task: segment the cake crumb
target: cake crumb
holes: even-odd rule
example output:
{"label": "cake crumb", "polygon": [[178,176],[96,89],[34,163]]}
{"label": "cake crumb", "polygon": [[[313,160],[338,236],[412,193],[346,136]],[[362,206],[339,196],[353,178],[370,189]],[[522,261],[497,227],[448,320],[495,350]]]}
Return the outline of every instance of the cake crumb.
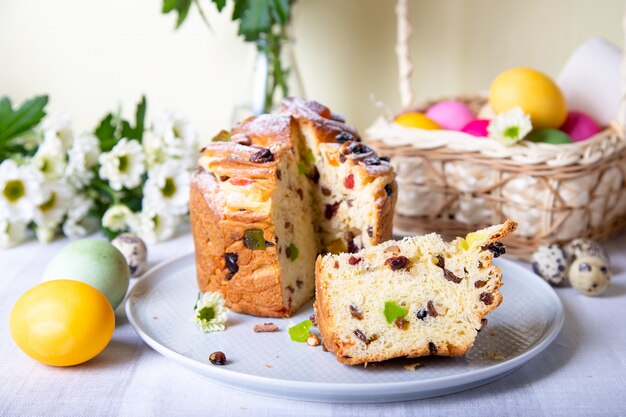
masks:
{"label": "cake crumb", "polygon": [[411,372],[415,371],[419,368],[423,367],[423,364],[422,364],[418,362],[415,363],[404,365],[404,369]]}
{"label": "cake crumb", "polygon": [[488,334],[491,336],[495,336],[497,335],[496,331],[492,331]]}
{"label": "cake crumb", "polygon": [[279,330],[278,326],[275,324],[270,322],[268,323],[258,323],[253,326],[253,330],[255,333],[270,332],[275,332]]}
{"label": "cake crumb", "polygon": [[268,368],[272,368],[272,366],[268,364],[264,364],[264,367],[270,369]]}
{"label": "cake crumb", "polygon": [[310,346],[316,346],[320,345],[320,340],[318,336],[316,334],[312,333],[311,333],[307,339],[307,344]]}
{"label": "cake crumb", "polygon": [[501,361],[505,359],[505,357],[500,353],[496,351],[492,351],[494,352],[486,352],[482,355],[487,359],[489,359],[497,361]]}

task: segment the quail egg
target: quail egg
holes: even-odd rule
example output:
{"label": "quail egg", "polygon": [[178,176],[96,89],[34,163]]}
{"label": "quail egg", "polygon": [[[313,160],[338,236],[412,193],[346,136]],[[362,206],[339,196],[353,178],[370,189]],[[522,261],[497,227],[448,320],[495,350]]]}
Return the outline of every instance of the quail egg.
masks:
{"label": "quail egg", "polygon": [[609,257],[607,252],[600,244],[593,240],[585,238],[577,238],[565,245],[563,249],[569,261],[572,262],[576,259],[583,256],[596,256],[602,258],[606,264],[609,264]]}
{"label": "quail egg", "polygon": [[564,252],[560,246],[556,244],[548,244],[539,246],[532,256],[532,266],[535,273],[540,276],[552,285],[559,285],[565,283],[567,279],[567,268],[569,263]]}
{"label": "quail egg", "polygon": [[609,266],[603,258],[596,256],[581,256],[574,261],[570,267],[569,272],[569,279],[572,286],[577,290],[583,294],[591,296],[596,296],[602,294],[607,288],[610,282],[611,278]]}
{"label": "quail egg", "polygon": [[136,235],[131,233],[122,233],[111,242],[124,256],[128,264],[132,276],[136,277],[141,275],[146,270],[147,264],[147,248],[143,240]]}

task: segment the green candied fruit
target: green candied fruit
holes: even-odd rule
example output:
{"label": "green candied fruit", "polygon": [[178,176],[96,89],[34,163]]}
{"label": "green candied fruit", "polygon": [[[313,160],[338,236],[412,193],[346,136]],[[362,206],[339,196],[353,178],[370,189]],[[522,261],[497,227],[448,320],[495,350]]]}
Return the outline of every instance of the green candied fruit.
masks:
{"label": "green candied fruit", "polygon": [[387,321],[390,324],[398,318],[405,317],[408,312],[403,308],[399,306],[392,301],[385,302],[384,314]]}
{"label": "green candied fruit", "polygon": [[265,250],[267,246],[265,240],[262,230],[258,229],[249,229],[244,234],[244,244],[246,248],[253,250]]}
{"label": "green candied fruit", "polygon": [[287,247],[286,251],[286,255],[291,261],[295,261],[298,257],[299,253],[298,249],[294,243],[292,243]]}
{"label": "green candied fruit", "polygon": [[210,140],[213,142],[229,142],[231,139],[231,133],[225,130],[222,130]]}
{"label": "green candied fruit", "polygon": [[296,342],[306,342],[309,335],[309,331],[312,325],[312,320],[306,320],[293,326],[288,329],[289,334],[291,339]]}
{"label": "green candied fruit", "polygon": [[313,165],[315,162],[315,158],[313,152],[310,148],[307,148],[304,154],[304,158],[306,162],[310,165]]}
{"label": "green candied fruit", "polygon": [[298,163],[297,166],[299,175],[308,175],[310,169],[304,164],[302,163]]}

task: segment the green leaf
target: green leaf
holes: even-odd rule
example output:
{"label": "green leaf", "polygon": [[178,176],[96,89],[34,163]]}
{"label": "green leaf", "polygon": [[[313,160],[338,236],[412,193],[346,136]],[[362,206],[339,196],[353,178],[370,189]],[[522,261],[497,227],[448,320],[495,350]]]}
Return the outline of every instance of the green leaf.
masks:
{"label": "green leaf", "polygon": [[239,34],[243,36],[246,41],[254,41],[261,38],[261,33],[270,33],[272,25],[271,16],[271,5],[272,0],[255,0],[250,2],[249,6],[243,13],[240,19]]}
{"label": "green leaf", "polygon": [[221,12],[223,8],[224,8],[226,4],[226,0],[212,0],[215,5],[216,5],[218,12]]}
{"label": "green leaf", "polygon": [[145,95],[142,95],[141,101],[137,105],[135,116],[135,127],[136,137],[141,143],[143,135],[145,128],[145,119],[147,104]]}
{"label": "green leaf", "polygon": [[192,0],[163,0],[162,13],[165,14],[175,11],[178,15],[176,25],[176,29],[178,29],[186,19]]}
{"label": "green leaf", "polygon": [[100,142],[100,147],[101,151],[106,152],[110,151],[114,147],[117,140],[115,137],[116,127],[114,123],[114,116],[112,113],[108,113],[101,121],[98,126],[95,130],[94,133]]}
{"label": "green leaf", "polygon": [[234,0],[234,5],[233,12],[231,18],[232,22],[233,21],[240,19],[243,15],[245,11],[248,7],[248,0]]}
{"label": "green leaf", "polygon": [[293,326],[288,329],[289,334],[291,339],[296,342],[306,342],[309,335],[309,331],[312,325],[312,320],[306,320]]}
{"label": "green leaf", "polygon": [[392,323],[395,319],[400,318],[406,316],[408,312],[403,308],[399,306],[392,301],[385,302],[384,314],[386,319],[388,323]]}
{"label": "green leaf", "polygon": [[272,15],[275,21],[282,25],[289,21],[291,8],[289,0],[274,0],[270,3]]}
{"label": "green leaf", "polygon": [[36,126],[45,115],[44,109],[48,102],[48,95],[35,97],[22,103],[18,109],[13,110],[10,100],[6,97],[0,99],[0,143],[5,142],[9,139],[17,136]]}

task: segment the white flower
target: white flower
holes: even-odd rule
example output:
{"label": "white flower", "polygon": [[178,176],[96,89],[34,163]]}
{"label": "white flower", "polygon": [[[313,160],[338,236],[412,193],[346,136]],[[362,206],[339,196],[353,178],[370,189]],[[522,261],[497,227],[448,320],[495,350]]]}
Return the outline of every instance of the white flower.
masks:
{"label": "white flower", "polygon": [[176,215],[181,215],[188,212],[189,195],[190,173],[182,168],[180,164],[173,161],[167,161],[167,162],[154,168],[150,171],[149,176],[144,186],[144,198],[151,204],[155,205],[158,212],[167,212]]}
{"label": "white flower", "polygon": [[77,188],[82,188],[88,184],[93,179],[94,175],[92,168],[97,164],[100,153],[99,142],[97,138],[91,134],[82,134],[75,138],[70,149],[68,150],[69,160],[67,166],[66,175],[69,181]]}
{"label": "white flower", "polygon": [[42,190],[41,183],[43,179],[41,173],[31,165],[19,166],[12,160],[5,160],[0,166],[0,218],[7,219],[11,222],[16,221],[20,221],[29,222],[33,218],[36,206],[46,201],[47,194]]}
{"label": "white flower", "polygon": [[25,222],[14,221],[12,222],[8,220],[0,220],[0,248],[9,248],[18,244],[22,242],[26,238],[27,226]]}
{"label": "white flower", "polygon": [[91,231],[94,224],[90,224],[88,216],[90,210],[93,206],[93,201],[81,194],[76,194],[71,201],[70,208],[67,214],[67,218],[62,227],[64,235],[70,238],[74,238],[81,237],[87,234]]}
{"label": "white flower", "polygon": [[45,134],[43,142],[40,145],[32,159],[32,163],[42,174],[46,181],[53,181],[62,177],[64,173],[66,165],[66,156],[63,143],[60,138],[53,134]]}
{"label": "white flower", "polygon": [[123,138],[116,144],[110,152],[102,153],[98,159],[100,166],[99,174],[102,179],[108,180],[110,185],[114,190],[119,191],[124,187],[130,189],[136,187],[141,184],[141,177],[145,170],[144,163],[145,157],[140,143],[136,140],[130,140]]}
{"label": "white flower", "polygon": [[151,131],[144,137],[144,143],[150,167],[162,163],[167,159],[176,159],[180,161],[185,169],[192,169],[196,163],[198,147],[197,136],[195,131],[192,126],[186,119],[175,113],[170,113],[164,112],[155,119]]}
{"label": "white flower", "polygon": [[156,207],[144,199],[142,211],[134,216],[129,222],[130,229],[148,243],[154,243],[166,240],[172,237],[180,221],[180,216],[175,216],[165,212],[159,212]]}
{"label": "white flower", "polygon": [[132,211],[126,206],[122,204],[117,204],[108,208],[104,214],[102,218],[102,226],[103,226],[115,232],[122,231],[126,230],[130,223],[132,223],[132,219],[134,215]]}
{"label": "white flower", "polygon": [[70,208],[74,192],[71,186],[63,180],[60,180],[55,182],[44,185],[44,188],[48,197],[46,201],[36,207],[33,218],[35,223],[38,228],[46,228],[56,230]]}
{"label": "white flower", "polygon": [[57,234],[58,228],[59,227],[55,228],[43,226],[36,226],[35,233],[37,238],[40,243],[46,244],[52,242]]}
{"label": "white flower", "polygon": [[72,121],[70,116],[66,114],[54,114],[46,117],[42,122],[41,127],[44,132],[44,136],[54,136],[60,139],[65,151],[69,148],[73,140],[74,135],[71,127]]}
{"label": "white flower", "polygon": [[513,145],[522,140],[532,129],[532,125],[530,116],[524,113],[520,107],[515,107],[507,111],[499,114],[492,120],[488,126],[488,133],[489,137],[497,140],[504,145],[508,146]]}
{"label": "white flower", "polygon": [[224,299],[221,293],[213,292],[207,292],[196,302],[195,313],[192,321],[200,325],[202,332],[206,333],[225,330],[225,326],[227,321],[227,317],[229,310],[224,305]]}

